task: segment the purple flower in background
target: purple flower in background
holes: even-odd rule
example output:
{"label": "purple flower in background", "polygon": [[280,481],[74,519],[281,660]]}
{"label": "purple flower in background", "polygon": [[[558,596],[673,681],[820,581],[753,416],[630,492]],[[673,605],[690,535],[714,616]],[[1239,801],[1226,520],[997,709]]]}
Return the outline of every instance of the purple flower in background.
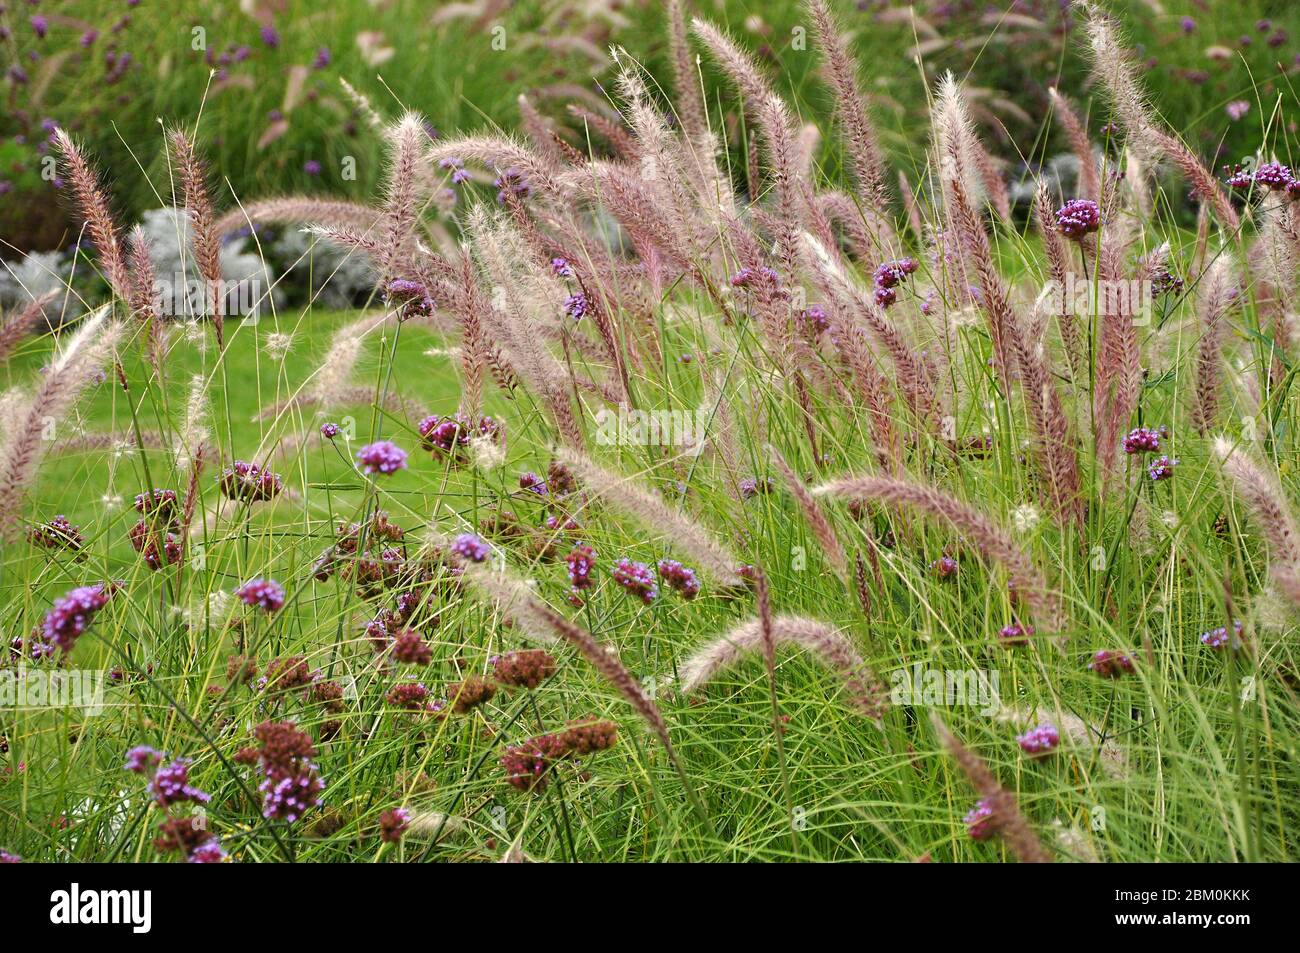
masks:
{"label": "purple flower in background", "polygon": [[214,838],[194,848],[190,853],[187,859],[188,863],[204,864],[211,863],[221,863],[226,859],[227,855],[219,842]]}
{"label": "purple flower in background", "polygon": [[567,297],[564,304],[564,312],[576,322],[580,320],[584,316],[588,309],[588,301],[584,293],[578,292]]}
{"label": "purple flower in background", "polygon": [[558,277],[570,278],[573,277],[573,270],[568,260],[562,257],[556,257],[551,259],[551,266],[553,274]]}
{"label": "purple flower in background", "polygon": [[1097,231],[1100,226],[1100,213],[1098,205],[1092,201],[1084,199],[1073,199],[1066,202],[1056,213],[1057,223],[1059,231],[1068,238],[1077,239],[1086,234]]}
{"label": "purple flower in background", "polygon": [[1156,452],[1160,449],[1160,442],[1162,437],[1167,437],[1168,433],[1167,429],[1162,427],[1158,429],[1139,427],[1129,432],[1124,439],[1123,448],[1125,453],[1131,455]]}
{"label": "purple flower in background", "polygon": [[340,433],[340,428],[337,423],[329,422],[321,424],[320,433],[325,439],[332,440]]}
{"label": "purple flower in background", "polygon": [[407,467],[407,452],[390,441],[378,441],[362,447],[356,454],[357,460],[361,463],[366,474],[378,473],[389,475]]}
{"label": "purple flower in background", "polygon": [[325,69],[330,65],[332,58],[330,49],[327,47],[319,47],[312,64],[314,69],[319,70]]}
{"label": "purple flower in background", "polygon": [[634,595],[646,605],[652,604],[658,595],[658,587],[653,573],[646,564],[621,557],[612,571],[613,578],[617,584],[630,594]]}
{"label": "purple flower in background", "polygon": [[176,803],[185,802],[207,803],[210,799],[210,795],[189,784],[188,771],[190,759],[176,759],[169,765],[159,769],[149,787],[150,793],[161,806],[166,807]]}
{"label": "purple flower in background", "polygon": [[1207,646],[1214,649],[1219,649],[1227,646],[1231,641],[1231,647],[1235,650],[1241,649],[1244,643],[1241,637],[1243,627],[1241,621],[1234,621],[1233,626],[1234,631],[1230,640],[1227,627],[1219,627],[1204,633],[1200,637],[1200,641]]}
{"label": "purple flower in background", "polygon": [[283,488],[282,482],[279,476],[271,471],[245,461],[236,460],[230,467],[224,469],[218,480],[222,493],[229,498],[251,502],[268,500],[279,494]]}
{"label": "purple flower in background", "polygon": [[1013,622],[999,630],[998,636],[1000,644],[1010,647],[1027,645],[1031,636],[1035,633],[1032,626],[1024,625],[1018,622]]}
{"label": "purple flower in background", "polygon": [[527,471],[519,476],[519,485],[521,489],[528,490],[540,496],[547,496],[548,493],[545,481],[537,474],[530,471]]}
{"label": "purple flower in background", "polygon": [[1055,726],[1050,723],[1044,723],[1017,737],[1017,741],[1023,751],[1031,756],[1040,756],[1048,754],[1055,750],[1060,744],[1060,735]]}
{"label": "purple flower in background", "polygon": [[162,759],[162,754],[151,747],[142,745],[131,748],[127,753],[124,769],[133,773],[142,774],[160,764]]}
{"label": "purple flower in background", "polygon": [[1166,455],[1162,455],[1151,462],[1147,469],[1151,480],[1158,482],[1171,478],[1179,461]]}
{"label": "purple flower in background", "polygon": [[273,49],[278,47],[280,42],[280,35],[273,25],[267,24],[262,27],[260,31],[260,36],[263,43],[268,47]]}
{"label": "purple flower in background", "polygon": [[1224,165],[1225,181],[1228,186],[1235,189],[1248,189],[1254,182],[1253,174],[1240,164],[1236,164],[1230,168]]}
{"label": "purple flower in background", "polygon": [[17,864],[22,862],[22,858],[18,855],[0,849],[0,864]]}
{"label": "purple flower in background", "polygon": [[450,548],[453,553],[467,560],[477,563],[482,563],[487,559],[490,553],[490,546],[480,537],[475,534],[467,533],[457,536],[452,542]]}
{"label": "purple flower in background", "polygon": [[976,804],[965,816],[963,820],[967,827],[968,836],[975,841],[983,841],[989,839],[996,831],[995,815],[992,807],[987,799],[980,799]]}
{"label": "purple flower in background", "polygon": [[897,287],[917,270],[917,262],[912,258],[908,257],[900,259],[887,261],[878,266],[874,273],[875,299],[877,304],[887,308],[897,300]]}
{"label": "purple flower in background", "polygon": [[285,600],[285,592],[282,586],[270,579],[254,578],[242,585],[235,593],[238,598],[249,606],[260,608],[268,612],[275,612],[283,607]]}
{"label": "purple flower in background", "polygon": [[593,567],[597,554],[591,546],[579,544],[566,557],[569,579],[574,590],[588,589],[591,585],[590,573]]}
{"label": "purple flower in background", "polygon": [[103,583],[75,588],[55,601],[52,608],[44,620],[43,629],[46,639],[66,653],[71,651],[76,641],[89,625],[97,612],[105,606],[111,597],[111,589]]}
{"label": "purple flower in background", "polygon": [[316,176],[320,174],[322,170],[321,162],[312,159],[304,162],[303,170],[307,175]]}
{"label": "purple flower in background", "polygon": [[497,201],[504,204],[508,197],[512,196],[520,200],[528,198],[531,193],[531,187],[520,170],[511,167],[501,174],[495,179],[493,184],[498,190]]}
{"label": "purple flower in background", "polygon": [[657,567],[660,578],[672,589],[676,591],[686,600],[694,599],[701,589],[701,585],[695,571],[674,560],[666,559],[660,561]]}
{"label": "purple flower in background", "polygon": [[48,19],[44,16],[39,14],[31,17],[29,21],[32,28],[38,39],[44,39],[47,35],[49,23]]}
{"label": "purple flower in background", "polygon": [[98,37],[98,31],[91,29],[83,33],[79,40],[80,44],[83,48],[87,48],[93,45],[96,41]]}
{"label": "purple flower in background", "polygon": [[1250,109],[1250,102],[1246,100],[1236,100],[1225,105],[1225,112],[1232,121],[1239,121],[1247,115]]}
{"label": "purple flower in background", "polygon": [[1191,16],[1184,16],[1179,23],[1183,33],[1190,34],[1196,31],[1197,27],[1196,21]]}
{"label": "purple flower in background", "polygon": [[932,563],[931,568],[936,577],[941,580],[948,580],[954,578],[958,571],[958,563],[956,559],[950,556],[945,555]]}
{"label": "purple flower in background", "polygon": [[1134,668],[1132,660],[1126,655],[1110,650],[1098,650],[1087,667],[1103,677],[1117,678],[1127,673],[1131,673]]}
{"label": "purple flower in background", "polygon": [[1268,162],[1260,165],[1254,175],[1254,182],[1276,191],[1285,190],[1291,183],[1293,179],[1291,170],[1286,166],[1277,162]]}

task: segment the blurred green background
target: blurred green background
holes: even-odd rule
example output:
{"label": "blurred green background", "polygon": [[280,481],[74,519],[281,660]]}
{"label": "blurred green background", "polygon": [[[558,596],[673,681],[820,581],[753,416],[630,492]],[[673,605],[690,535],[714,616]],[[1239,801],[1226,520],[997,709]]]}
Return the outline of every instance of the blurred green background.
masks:
{"label": "blurred green background", "polygon": [[[517,95],[527,91],[545,114],[573,124],[563,109],[568,102],[607,103],[608,45],[622,44],[667,83],[663,4],[634,0],[433,3],[396,0],[165,2],[158,0],[7,0],[0,16],[0,68],[5,106],[0,121],[0,255],[66,247],[77,235],[68,202],[46,161],[50,123],[63,124],[84,141],[108,176],[123,223],[171,201],[159,121],[197,127],[220,206],[283,193],[317,193],[367,199],[376,193],[382,172],[382,146],[338,81],[346,78],[386,117],[407,105],[426,115],[435,135],[517,122]],[[947,68],[969,76],[976,120],[1010,173],[1067,149],[1047,119],[1047,87],[1057,84],[1091,113],[1094,135],[1106,121],[1104,111],[1091,97],[1082,32],[1064,0],[895,2],[832,0],[863,64],[863,84],[875,104],[886,149],[911,178],[924,166],[924,109],[928,85]],[[1300,69],[1300,4],[1292,0],[1138,0],[1112,3],[1140,56],[1156,106],[1198,151],[1217,166],[1262,149],[1296,160],[1296,110],[1279,113],[1278,102],[1294,102]],[[804,115],[823,116],[830,96],[816,79],[817,56],[800,5],[792,0],[693,0],[690,10],[724,23],[764,60]],[[714,107],[732,100],[705,65],[705,79]],[[835,149],[824,144],[822,163],[835,176]]]}

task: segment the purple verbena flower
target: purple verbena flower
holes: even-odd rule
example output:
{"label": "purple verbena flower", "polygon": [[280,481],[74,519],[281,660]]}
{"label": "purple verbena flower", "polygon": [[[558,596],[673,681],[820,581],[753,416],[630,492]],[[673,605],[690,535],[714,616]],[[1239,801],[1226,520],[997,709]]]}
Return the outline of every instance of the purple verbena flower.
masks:
{"label": "purple verbena flower", "polygon": [[191,785],[188,778],[190,759],[182,758],[174,761],[169,765],[159,768],[148,790],[160,806],[166,807],[176,803],[186,802],[207,803],[210,799],[210,795]]}
{"label": "purple verbena flower", "polygon": [[527,490],[544,497],[548,495],[546,483],[544,479],[537,474],[531,471],[527,471],[519,476],[519,485],[521,489]]}
{"label": "purple verbena flower", "polygon": [[329,440],[333,440],[340,432],[340,428],[338,424],[331,422],[326,422],[321,425],[320,432],[322,437]]}
{"label": "purple verbena flower", "polygon": [[1240,621],[1234,621],[1233,626],[1234,630],[1230,640],[1227,627],[1220,627],[1203,633],[1200,637],[1200,641],[1207,646],[1214,649],[1220,649],[1231,644],[1232,649],[1237,650],[1241,649],[1244,643],[1242,638],[1243,626]]}
{"label": "purple verbena flower", "polygon": [[589,588],[592,584],[590,574],[594,566],[597,555],[593,548],[587,545],[578,544],[566,556],[567,572],[573,590],[583,590]]}
{"label": "purple verbena flower", "polygon": [[589,305],[587,297],[582,292],[577,292],[568,296],[564,303],[564,312],[576,322],[580,320],[587,312]]}
{"label": "purple verbena flower", "polygon": [[1104,677],[1117,678],[1124,674],[1132,672],[1134,668],[1132,660],[1128,656],[1118,652],[1103,649],[1096,652],[1088,666],[1089,669]]}
{"label": "purple verbena flower", "polygon": [[388,476],[407,467],[407,452],[390,441],[382,440],[364,446],[357,451],[356,457],[366,474],[380,473]]}
{"label": "purple verbena flower", "polygon": [[653,572],[645,563],[633,561],[627,558],[620,558],[612,571],[615,582],[626,591],[640,599],[644,605],[651,605],[658,596],[658,588]]}
{"label": "purple verbena flower", "polygon": [[1056,213],[1058,230],[1068,238],[1077,239],[1100,228],[1100,211],[1096,202],[1084,199],[1073,199],[1066,202]]}
{"label": "purple verbena flower", "polygon": [[1171,478],[1179,461],[1167,455],[1163,455],[1150,462],[1147,469],[1151,480],[1158,482]]}
{"label": "purple verbena flower", "polygon": [[132,748],[127,752],[124,770],[139,774],[143,774],[159,765],[163,757],[161,753],[149,746],[140,745]]}
{"label": "purple verbena flower", "polygon": [[55,601],[44,620],[43,627],[45,639],[66,653],[70,653],[76,641],[91,623],[96,613],[104,607],[111,597],[113,588],[105,584],[94,584],[73,589]]}
{"label": "purple verbena flower", "polygon": [[660,578],[672,589],[676,591],[686,600],[694,599],[701,589],[701,584],[695,571],[674,560],[666,559],[659,561],[657,567]]}
{"label": "purple verbena flower", "polygon": [[285,591],[282,586],[273,580],[260,578],[255,578],[248,581],[236,590],[235,595],[243,602],[251,607],[260,608],[269,613],[279,611],[285,603]]}
{"label": "purple verbena flower", "polygon": [[1292,171],[1286,166],[1277,162],[1267,162],[1260,165],[1254,173],[1254,181],[1258,184],[1276,191],[1285,190],[1293,180]]}
{"label": "purple verbena flower", "polygon": [[1123,449],[1126,454],[1133,455],[1157,452],[1160,448],[1161,437],[1167,436],[1167,430],[1163,428],[1157,429],[1140,427],[1128,432],[1123,441]]}
{"label": "purple verbena flower", "polygon": [[1050,723],[1044,723],[1016,737],[1016,739],[1022,750],[1031,756],[1040,756],[1048,754],[1055,750],[1060,744],[1060,735],[1055,726]]}
{"label": "purple verbena flower", "polygon": [[931,570],[938,579],[943,580],[948,580],[954,578],[958,571],[958,563],[956,559],[950,556],[945,555],[931,563]]}
{"label": "purple verbena flower", "polygon": [[268,24],[261,27],[260,32],[260,37],[263,43],[268,47],[273,49],[278,47],[280,42],[280,35],[273,25]]}
{"label": "purple verbena flower", "polygon": [[194,848],[190,853],[187,859],[187,863],[203,864],[224,862],[227,856],[219,841],[213,838]]}
{"label": "purple verbena flower", "polygon": [[1027,645],[1034,632],[1034,627],[1017,622],[1012,622],[999,630],[998,635],[999,643],[1008,647],[1015,647]]}
{"label": "purple verbena flower", "polygon": [[963,820],[967,827],[968,836],[974,841],[983,841],[989,839],[996,831],[996,820],[994,811],[988,799],[980,799],[976,804],[965,816]]}
{"label": "purple verbena flower", "polygon": [[451,552],[467,560],[477,563],[483,563],[490,555],[491,547],[481,537],[471,533],[464,533],[456,537],[452,542],[450,548]]}

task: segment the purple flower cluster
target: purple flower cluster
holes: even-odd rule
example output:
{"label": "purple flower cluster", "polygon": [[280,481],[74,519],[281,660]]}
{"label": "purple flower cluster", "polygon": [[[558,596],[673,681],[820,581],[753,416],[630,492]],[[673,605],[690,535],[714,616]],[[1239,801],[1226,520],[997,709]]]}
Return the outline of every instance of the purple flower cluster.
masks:
{"label": "purple flower cluster", "polygon": [[1125,437],[1123,443],[1123,449],[1126,454],[1133,455],[1158,452],[1160,448],[1162,438],[1167,438],[1168,434],[1167,428],[1163,427],[1156,429],[1140,427],[1129,432]]}
{"label": "purple flower cluster", "polygon": [[567,297],[564,303],[564,313],[576,322],[582,319],[589,309],[589,303],[585,294],[581,292],[575,292]]}
{"label": "purple flower cluster", "polygon": [[657,568],[660,577],[668,587],[676,591],[685,599],[689,601],[695,598],[700,591],[701,585],[697,575],[694,570],[684,566],[676,560],[667,559],[659,561]]}
{"label": "purple flower cluster", "polygon": [[331,422],[326,422],[321,425],[320,432],[321,436],[328,440],[333,440],[340,432],[340,428],[338,424]]}
{"label": "purple flower cluster", "polygon": [[70,652],[78,639],[90,624],[95,616],[107,603],[112,595],[113,587],[105,583],[75,588],[56,600],[44,619],[43,628],[45,639],[66,653]]}
{"label": "purple flower cluster", "polygon": [[323,804],[321,796],[325,786],[312,759],[316,752],[311,738],[292,723],[267,721],[257,726],[253,733],[261,746],[256,755],[264,778],[258,788],[263,795],[263,817],[294,823],[313,807]]}
{"label": "purple flower cluster", "polygon": [[388,476],[407,467],[407,452],[390,441],[381,440],[365,445],[357,451],[356,458],[366,474],[380,473]]}
{"label": "purple flower cluster", "polygon": [[1166,455],[1162,455],[1151,462],[1148,466],[1147,471],[1152,481],[1162,481],[1173,476],[1175,467],[1178,465],[1179,461]]}
{"label": "purple flower cluster", "polygon": [[508,782],[518,790],[526,792],[544,790],[548,780],[548,772],[553,763],[563,757],[564,751],[559,738],[555,735],[545,734],[526,740],[518,745],[508,746],[500,760]]}
{"label": "purple flower cluster", "polygon": [[775,485],[773,479],[769,477],[764,479],[752,478],[745,478],[739,481],[738,487],[743,499],[747,500],[753,498],[761,493],[771,492]]}
{"label": "purple flower cluster", "polygon": [[612,571],[615,582],[626,591],[640,599],[643,604],[651,605],[658,596],[658,588],[654,574],[646,564],[625,558],[620,558]]}
{"label": "purple flower cluster", "polygon": [[1104,677],[1117,678],[1134,670],[1133,662],[1128,656],[1118,652],[1103,649],[1096,652],[1088,666],[1089,669]]}
{"label": "purple flower cluster", "polygon": [[931,570],[938,580],[945,581],[954,578],[958,572],[958,563],[956,559],[950,556],[945,555],[931,563]]}
{"label": "purple flower cluster", "polygon": [[544,479],[537,474],[531,471],[526,471],[520,475],[518,483],[521,489],[527,490],[544,497],[548,495],[546,483]]}
{"label": "purple flower cluster", "polygon": [[747,288],[766,283],[774,286],[779,284],[779,276],[775,270],[765,266],[754,268],[746,266],[730,277],[730,285],[734,288]]}
{"label": "purple flower cluster", "polygon": [[1234,630],[1230,640],[1227,627],[1220,627],[1203,633],[1200,637],[1200,641],[1207,646],[1214,649],[1219,649],[1231,644],[1232,649],[1237,650],[1241,649],[1244,643],[1242,638],[1243,626],[1240,621],[1234,621],[1233,626]]}
{"label": "purple flower cluster", "polygon": [[450,548],[451,552],[464,559],[477,563],[482,563],[487,559],[491,551],[489,544],[476,534],[466,533],[457,536],[452,542]]}
{"label": "purple flower cluster", "polygon": [[963,820],[967,827],[968,836],[974,841],[984,841],[993,836],[997,827],[995,813],[988,799],[980,799],[976,804],[965,816]]}
{"label": "purple flower cluster", "polygon": [[558,277],[569,278],[573,277],[574,272],[569,261],[562,257],[556,257],[551,259],[550,263],[553,274]]}
{"label": "purple flower cluster", "polygon": [[259,608],[269,613],[279,611],[285,603],[285,589],[272,579],[255,578],[248,581],[236,590],[235,595],[248,606]]}
{"label": "purple flower cluster", "polygon": [[186,862],[199,864],[222,863],[228,856],[217,840],[213,837],[191,850]]}
{"label": "purple flower cluster", "polygon": [[999,643],[1007,647],[1015,647],[1028,645],[1030,639],[1034,633],[1034,627],[1017,622],[1013,622],[998,630]]}
{"label": "purple flower cluster", "polygon": [[64,548],[75,551],[80,550],[84,541],[78,526],[74,525],[63,515],[57,515],[45,522],[36,526],[29,532],[28,537],[33,544],[45,548]]}
{"label": "purple flower cluster", "polygon": [[585,590],[593,584],[590,575],[593,568],[597,554],[591,546],[580,544],[574,547],[566,557],[567,572],[573,590]]}
{"label": "purple flower cluster", "polygon": [[1027,754],[1034,757],[1049,754],[1055,750],[1060,744],[1060,736],[1056,727],[1050,723],[1044,723],[1015,738],[1022,750]]}
{"label": "purple flower cluster", "polygon": [[180,757],[169,765],[159,768],[148,790],[160,806],[167,807],[177,803],[186,802],[205,803],[210,800],[210,795],[189,784],[188,773],[190,759]]}
{"label": "purple flower cluster", "polygon": [[519,169],[509,168],[499,175],[493,182],[493,186],[498,189],[497,198],[498,203],[505,204],[508,198],[512,197],[518,200],[527,199],[531,194],[531,187],[524,175]]}
{"label": "purple flower cluster", "polygon": [[409,810],[401,807],[397,807],[384,812],[379,818],[380,834],[381,841],[388,843],[398,843],[410,825],[411,816]]}
{"label": "purple flower cluster", "polygon": [[222,494],[229,498],[249,502],[270,500],[282,491],[282,481],[278,475],[257,465],[243,461],[235,461],[232,466],[224,469],[219,477],[219,484]]}
{"label": "purple flower cluster", "polygon": [[808,338],[814,340],[830,329],[830,321],[824,308],[820,305],[811,305],[796,316],[796,324],[803,335]]}
{"label": "purple flower cluster", "polygon": [[458,464],[464,458],[465,450],[475,436],[490,438],[499,442],[502,438],[502,429],[500,423],[490,416],[484,416],[476,423],[466,415],[458,413],[452,416],[427,415],[417,425],[417,431],[421,437],[423,449],[433,453],[436,460],[439,456],[448,457]]}
{"label": "purple flower cluster", "polygon": [[887,261],[878,266],[874,274],[875,300],[878,305],[887,308],[897,301],[897,287],[918,269],[917,262],[911,256],[905,258]]}
{"label": "purple flower cluster", "polygon": [[1068,238],[1077,239],[1100,228],[1100,211],[1096,202],[1084,199],[1073,199],[1066,202],[1056,213],[1058,230]]}
{"label": "purple flower cluster", "polygon": [[124,769],[133,773],[142,774],[154,768],[160,764],[162,759],[162,754],[149,746],[140,745],[132,748],[127,752]]}
{"label": "purple flower cluster", "polygon": [[404,321],[412,317],[431,315],[434,311],[434,303],[424,284],[418,281],[407,279],[394,279],[386,286],[387,301],[399,307],[398,319]]}
{"label": "purple flower cluster", "polygon": [[1274,191],[1287,191],[1292,198],[1297,194],[1296,185],[1300,181],[1289,167],[1276,161],[1261,163],[1252,173],[1246,166],[1238,164],[1231,167],[1224,167],[1225,181],[1232,188],[1245,190],[1255,185]]}

